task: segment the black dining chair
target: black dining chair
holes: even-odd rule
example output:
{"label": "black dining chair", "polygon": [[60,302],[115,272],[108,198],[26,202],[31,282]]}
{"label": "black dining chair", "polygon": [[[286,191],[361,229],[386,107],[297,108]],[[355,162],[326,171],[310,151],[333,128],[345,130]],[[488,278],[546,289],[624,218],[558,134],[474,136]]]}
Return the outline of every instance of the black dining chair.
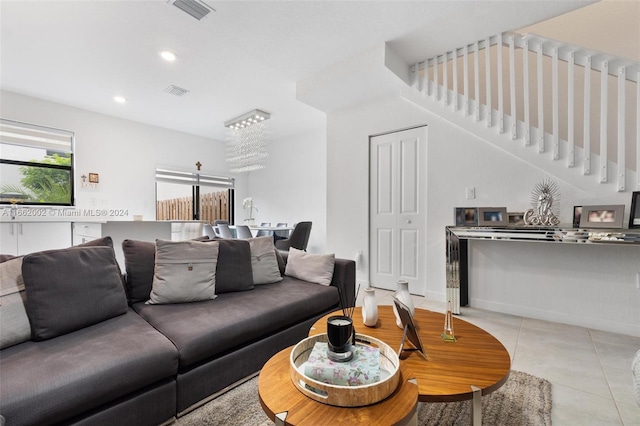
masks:
{"label": "black dining chair", "polygon": [[301,250],[306,250],[308,243],[311,229],[312,225],[312,222],[309,221],[305,222],[300,222],[296,224],[293,230],[288,238],[276,240],[275,245],[278,250],[287,251],[292,247]]}

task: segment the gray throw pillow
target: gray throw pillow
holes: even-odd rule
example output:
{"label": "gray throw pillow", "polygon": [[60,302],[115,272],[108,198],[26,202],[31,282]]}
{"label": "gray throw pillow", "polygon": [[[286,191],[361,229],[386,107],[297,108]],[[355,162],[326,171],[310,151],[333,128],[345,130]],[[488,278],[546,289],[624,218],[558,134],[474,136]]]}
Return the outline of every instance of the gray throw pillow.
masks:
{"label": "gray throw pillow", "polygon": [[313,254],[300,250],[294,248],[290,248],[285,271],[285,274],[299,279],[327,286],[331,285],[335,263],[335,254]]}
{"label": "gray throw pillow", "polygon": [[216,274],[216,269],[218,258],[219,246],[218,242],[181,241],[172,241],[156,240],[155,267],[152,288],[148,304],[160,304],[177,303],[210,300],[215,298]]}
{"label": "gray throw pillow", "polygon": [[264,284],[277,282],[282,280],[274,247],[273,236],[264,236],[248,239],[251,252],[251,265],[254,285]]}
{"label": "gray throw pillow", "polygon": [[27,255],[23,259],[22,271],[27,297],[27,312],[30,320],[33,340],[39,341],[48,339],[84,328],[127,312],[127,303],[118,265],[112,247],[96,247],[73,247],[65,249],[40,252]]}
{"label": "gray throw pillow", "polygon": [[0,264],[0,349],[2,349],[30,340],[31,336],[31,330],[26,308],[26,296],[22,274],[22,257],[17,257],[1,263]]}

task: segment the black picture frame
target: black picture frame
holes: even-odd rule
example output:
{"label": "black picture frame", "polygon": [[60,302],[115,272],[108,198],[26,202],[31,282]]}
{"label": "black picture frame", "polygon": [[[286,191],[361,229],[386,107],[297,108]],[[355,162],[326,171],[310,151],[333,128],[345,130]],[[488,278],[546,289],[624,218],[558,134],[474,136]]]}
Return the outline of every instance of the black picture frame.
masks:
{"label": "black picture frame", "polygon": [[456,207],[454,210],[454,214],[455,222],[456,226],[478,226],[478,209],[474,207]]}
{"label": "black picture frame", "polygon": [[582,206],[574,206],[573,209],[573,228],[578,228],[580,227],[582,211]]}
{"label": "black picture frame", "polygon": [[640,228],[640,191],[633,191],[632,194],[631,207],[629,219],[629,228]]}
{"label": "black picture frame", "polygon": [[[400,348],[398,352],[398,356],[401,356],[402,352],[409,351],[417,351],[427,361],[427,356],[424,349],[411,313],[409,308],[395,296],[392,296],[397,311],[400,317],[401,322],[404,328],[404,333]],[[413,346],[413,348],[405,348],[405,343],[407,339]]]}

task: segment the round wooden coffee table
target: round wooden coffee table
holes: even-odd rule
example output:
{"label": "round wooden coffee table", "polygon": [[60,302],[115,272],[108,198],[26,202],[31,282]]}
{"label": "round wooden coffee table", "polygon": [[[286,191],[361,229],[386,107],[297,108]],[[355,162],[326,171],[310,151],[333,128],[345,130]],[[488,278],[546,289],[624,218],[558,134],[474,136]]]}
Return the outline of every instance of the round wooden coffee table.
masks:
{"label": "round wooden coffee table", "polygon": [[[419,400],[423,402],[452,402],[472,399],[474,394],[472,387],[481,389],[482,395],[486,395],[501,387],[508,379],[511,365],[510,356],[507,350],[495,337],[478,327],[453,316],[453,325],[457,342],[445,342],[441,336],[444,324],[444,314],[416,308],[414,318],[428,361],[416,353],[407,352],[408,356],[401,360],[401,365],[408,367],[417,380],[419,393]],[[358,333],[378,338],[397,350],[400,346],[403,330],[397,327],[392,306],[382,305],[378,306],[379,320],[376,327],[368,327],[362,324],[361,308],[357,306],[353,315],[354,325]],[[329,314],[316,322],[312,327],[309,336],[326,332],[326,319],[333,314]]]}
{"label": "round wooden coffee table", "polygon": [[340,425],[366,424],[371,425],[401,425],[416,424],[416,410],[418,398],[418,388],[412,381],[404,367],[400,367],[401,376],[398,387],[395,392],[381,402],[371,405],[360,407],[340,407],[323,404],[307,397],[294,386],[290,378],[290,354],[293,346],[274,355],[265,365],[259,374],[258,383],[259,398],[264,411],[276,425],[317,425],[321,424]]}
{"label": "round wooden coffee table", "polygon": [[[445,342],[441,336],[444,326],[444,314],[417,308],[413,317],[428,360],[416,352],[406,352],[401,360],[401,365],[409,370],[409,374],[417,380],[420,402],[448,402],[472,400],[472,424],[477,425],[481,424],[481,396],[486,395],[498,389],[508,380],[511,364],[509,353],[499,341],[489,333],[474,325],[455,317],[453,323],[456,342]],[[361,308],[357,306],[353,315],[354,325],[358,333],[378,338],[395,349],[400,349],[403,332],[397,325],[392,306],[378,306],[379,321],[375,327],[368,327],[362,324]],[[326,332],[326,321],[333,313],[319,319],[312,327],[309,336]]]}

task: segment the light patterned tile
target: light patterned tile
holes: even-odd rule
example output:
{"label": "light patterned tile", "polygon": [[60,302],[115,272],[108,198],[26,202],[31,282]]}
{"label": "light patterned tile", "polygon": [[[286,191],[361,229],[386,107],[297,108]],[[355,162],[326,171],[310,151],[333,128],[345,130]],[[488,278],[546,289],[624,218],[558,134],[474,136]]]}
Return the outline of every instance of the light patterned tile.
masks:
{"label": "light patterned tile", "polygon": [[640,425],[640,407],[636,404],[630,404],[618,403],[618,409],[622,419],[624,426],[633,426]]}
{"label": "light patterned tile", "polygon": [[604,398],[581,390],[552,383],[552,424],[557,425],[578,425],[619,426],[623,424],[614,401],[608,398]]}

